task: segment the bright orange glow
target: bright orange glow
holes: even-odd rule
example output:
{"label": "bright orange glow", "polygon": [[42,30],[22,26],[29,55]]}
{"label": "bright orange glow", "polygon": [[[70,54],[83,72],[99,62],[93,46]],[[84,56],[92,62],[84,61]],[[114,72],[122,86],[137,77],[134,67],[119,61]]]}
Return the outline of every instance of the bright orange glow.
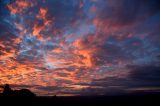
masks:
{"label": "bright orange glow", "polygon": [[41,26],[35,23],[33,29],[33,35],[35,36],[39,36],[39,34],[44,28],[44,26]]}
{"label": "bright orange glow", "polygon": [[61,48],[57,48],[52,51],[56,53],[61,53],[62,51],[62,49]]}
{"label": "bright orange glow", "polygon": [[85,47],[82,43],[80,39],[79,39],[74,42],[74,46],[77,48],[74,52],[76,53],[74,54],[78,54],[82,56],[83,56],[83,57],[82,61],[85,66],[89,67],[93,66],[92,61],[92,56],[91,56],[94,51],[94,50],[90,48],[90,49]]}

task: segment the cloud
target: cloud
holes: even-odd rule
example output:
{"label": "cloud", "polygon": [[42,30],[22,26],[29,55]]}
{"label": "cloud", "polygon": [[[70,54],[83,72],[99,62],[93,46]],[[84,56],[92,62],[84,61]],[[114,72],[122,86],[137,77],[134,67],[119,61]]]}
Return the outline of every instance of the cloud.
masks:
{"label": "cloud", "polygon": [[[157,0],[150,1],[148,0],[140,0],[142,1],[137,0],[131,1],[131,2],[127,0],[123,0],[120,2],[115,0],[111,0],[105,1],[106,0],[102,1],[104,3],[100,11],[99,15],[101,19],[104,19],[109,20],[110,23],[114,25],[114,24],[117,25],[121,26],[125,25],[129,25],[133,24],[137,21],[143,20],[156,14],[160,11],[160,9],[158,5],[159,1]],[[143,13],[143,17],[142,15]],[[104,14],[105,13],[107,14]]]}
{"label": "cloud", "polygon": [[[152,82],[152,86],[158,86],[158,71],[153,71],[158,69],[159,62],[158,58],[160,50],[159,47],[159,31],[160,15],[159,0],[136,0],[132,1],[124,0],[120,1],[114,0],[65,0],[61,1],[61,0],[30,1],[17,0],[15,1],[1,1],[0,6],[0,38],[0,80],[1,84],[10,83],[8,84],[23,85],[40,85],[36,88],[28,87],[40,95],[47,95],[47,90],[50,92],[54,91],[54,87],[65,88],[68,90],[56,91],[56,93],[61,94],[65,93],[72,94],[106,94],[113,89],[119,93],[122,92],[126,92],[129,88],[136,87],[141,87],[146,84],[150,87]],[[144,72],[145,68],[149,71]],[[152,72],[151,76],[147,75]],[[157,82],[153,83],[155,79]],[[145,80],[149,81],[144,83]],[[72,88],[67,88],[68,87],[74,87]]]}
{"label": "cloud", "polygon": [[14,3],[7,5],[7,6],[11,13],[12,14],[20,13],[25,11],[25,9],[29,8],[27,7],[32,7],[34,5],[33,2],[29,1],[31,2],[27,1],[23,1],[19,0],[17,1],[14,2]]}
{"label": "cloud", "polygon": [[159,85],[160,83],[158,82],[159,78],[160,77],[158,77],[160,73],[159,74],[160,67],[158,66],[150,65],[152,66],[129,66],[129,67],[132,71],[131,75],[129,76],[132,78],[139,80],[139,79],[145,82],[145,81],[149,83],[150,81],[152,83],[154,81],[153,85],[154,84],[156,84],[156,81]]}
{"label": "cloud", "polygon": [[85,83],[80,85],[86,85],[90,87],[84,89],[84,92],[81,92],[83,96],[84,95],[117,95],[117,93],[119,94],[132,93],[140,90],[141,91],[147,92],[148,91],[152,91],[153,89],[153,92],[159,91],[160,87],[159,76],[160,72],[159,74],[160,67],[159,66],[151,65],[146,65],[142,66],[136,65],[132,65],[134,66],[127,66],[128,69],[129,67],[129,73],[127,76],[119,78],[117,76],[107,77],[106,77],[102,79],[93,80],[92,83],[89,84]]}

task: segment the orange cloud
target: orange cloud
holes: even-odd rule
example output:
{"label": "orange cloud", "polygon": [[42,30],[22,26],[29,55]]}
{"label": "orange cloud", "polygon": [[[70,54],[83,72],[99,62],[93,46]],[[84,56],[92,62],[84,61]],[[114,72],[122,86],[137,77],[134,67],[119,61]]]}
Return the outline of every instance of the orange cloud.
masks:
{"label": "orange cloud", "polygon": [[42,8],[44,7],[40,8],[38,15],[37,14],[36,18],[43,21],[44,25],[45,26],[49,26],[52,22],[48,17],[48,9],[46,8]]}
{"label": "orange cloud", "polygon": [[55,53],[61,53],[62,51],[62,49],[61,48],[57,48],[52,51]]}
{"label": "orange cloud", "polygon": [[11,13],[12,14],[20,13],[25,12],[23,11],[29,7],[35,6],[34,5],[34,3],[28,0],[23,1],[25,0],[15,0],[17,1],[13,3],[8,5],[7,6]]}
{"label": "orange cloud", "polygon": [[41,26],[36,23],[35,23],[33,27],[33,33],[31,33],[35,36],[39,36],[39,34],[42,30],[43,32],[43,30],[45,27],[46,26]]}
{"label": "orange cloud", "polygon": [[6,50],[0,51],[3,52],[3,55],[0,56],[0,60],[7,60],[7,59],[15,56],[16,51],[17,50],[14,49],[10,50],[10,52],[4,51]]}
{"label": "orange cloud", "polygon": [[47,8],[43,8],[43,7],[39,9],[39,12],[37,16],[35,17],[38,19],[42,21],[43,23],[44,24],[40,25],[36,22],[34,24],[33,29],[32,27],[33,32],[32,33],[33,35],[38,37],[39,40],[43,41],[44,39],[43,40],[43,35],[39,33],[46,30],[44,29],[48,27],[49,27],[51,23],[53,23],[48,17],[48,9]]}
{"label": "orange cloud", "polygon": [[81,40],[82,39],[77,39],[74,43],[74,45],[76,48],[77,49],[73,52],[78,55],[83,56],[82,61],[84,65],[88,67],[92,67],[93,66],[92,61],[92,53],[95,51],[93,49],[85,47],[85,44],[84,46]]}
{"label": "orange cloud", "polygon": [[45,20],[47,12],[48,11],[47,8],[40,8],[39,13],[36,17],[39,19]]}

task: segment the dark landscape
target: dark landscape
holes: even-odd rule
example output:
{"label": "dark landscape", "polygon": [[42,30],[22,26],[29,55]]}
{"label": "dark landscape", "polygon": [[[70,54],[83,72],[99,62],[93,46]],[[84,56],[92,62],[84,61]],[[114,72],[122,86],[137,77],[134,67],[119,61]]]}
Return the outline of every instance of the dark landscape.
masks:
{"label": "dark landscape", "polygon": [[28,104],[28,105],[32,104],[49,105],[57,105],[82,105],[80,106],[87,105],[94,105],[98,106],[102,105],[117,106],[156,106],[160,105],[160,93],[154,92],[156,93],[136,93],[120,95],[112,96],[47,96],[37,96],[33,93],[30,91],[26,89],[18,90],[11,90],[6,84],[5,88],[6,87],[4,91],[0,95],[0,97],[1,103],[5,103],[6,105],[11,104],[20,105],[24,104]]}

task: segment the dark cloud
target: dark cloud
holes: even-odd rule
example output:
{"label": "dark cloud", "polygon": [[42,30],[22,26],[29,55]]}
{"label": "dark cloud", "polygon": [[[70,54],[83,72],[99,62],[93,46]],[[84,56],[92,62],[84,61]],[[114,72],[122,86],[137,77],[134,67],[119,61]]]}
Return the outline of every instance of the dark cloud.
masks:
{"label": "dark cloud", "polygon": [[[56,22],[55,25],[56,27],[61,28],[72,24],[72,22],[73,22],[80,19],[79,10],[80,12],[79,7],[79,1],[69,0],[70,1],[65,0],[63,1],[55,0],[53,1],[47,1],[47,7],[49,7],[49,12],[51,16],[55,17]],[[53,7],[55,8],[52,8]]]}
{"label": "dark cloud", "polygon": [[20,84],[22,85],[11,84],[10,86],[14,88],[30,88],[38,86],[39,85],[26,85]]}
{"label": "dark cloud", "polygon": [[[85,89],[83,89],[82,95],[99,95],[103,94],[112,95],[122,94],[131,92],[133,92],[129,90],[131,89],[138,88],[143,88],[140,90],[147,91],[145,88],[154,88],[158,87],[157,90],[160,89],[160,81],[159,83],[160,77],[159,79],[160,72],[160,68],[159,66],[151,65],[141,65],[143,66],[135,65],[131,65],[133,66],[128,66],[126,67],[130,69],[129,76],[127,76],[123,78],[111,77],[107,77],[102,79],[94,80],[93,81],[91,84],[84,83],[80,83],[80,85],[89,86],[91,86]],[[136,89],[135,90],[136,92]]]}
{"label": "dark cloud", "polygon": [[150,83],[154,82],[153,85],[154,83],[157,84],[157,83],[160,84],[159,80],[160,80],[159,76],[160,74],[160,67],[158,66],[150,65],[152,66],[129,66],[130,70],[131,68],[131,73],[130,77],[137,80],[141,80],[145,82],[149,82],[147,83],[152,82]]}
{"label": "dark cloud", "polygon": [[126,25],[135,24],[135,22],[143,21],[149,17],[154,15],[158,13],[160,11],[159,4],[160,4],[159,0],[151,0],[153,1],[147,0],[133,0],[135,1],[124,0],[120,1],[120,2],[116,0],[110,0],[106,1],[104,0],[103,3],[102,9],[100,9],[100,14],[99,16],[103,19],[109,19],[111,25],[119,25],[121,26]]}
{"label": "dark cloud", "polygon": [[61,87],[53,86],[49,86],[43,87],[45,86],[40,86],[35,88],[40,90],[47,91],[52,91],[53,92],[58,90],[62,91],[60,90],[70,89],[73,87]]}
{"label": "dark cloud", "polygon": [[[130,56],[127,54],[126,50],[123,50],[123,46],[118,45],[116,44],[112,44],[106,43],[106,44],[98,48],[100,48],[99,53],[97,53],[97,57],[101,59],[100,60],[99,62],[98,60],[98,63],[102,63],[100,61],[101,61],[105,64],[106,63],[118,64],[119,61],[124,62],[128,61],[131,57],[132,59],[131,53]],[[103,55],[106,54],[108,55]]]}

